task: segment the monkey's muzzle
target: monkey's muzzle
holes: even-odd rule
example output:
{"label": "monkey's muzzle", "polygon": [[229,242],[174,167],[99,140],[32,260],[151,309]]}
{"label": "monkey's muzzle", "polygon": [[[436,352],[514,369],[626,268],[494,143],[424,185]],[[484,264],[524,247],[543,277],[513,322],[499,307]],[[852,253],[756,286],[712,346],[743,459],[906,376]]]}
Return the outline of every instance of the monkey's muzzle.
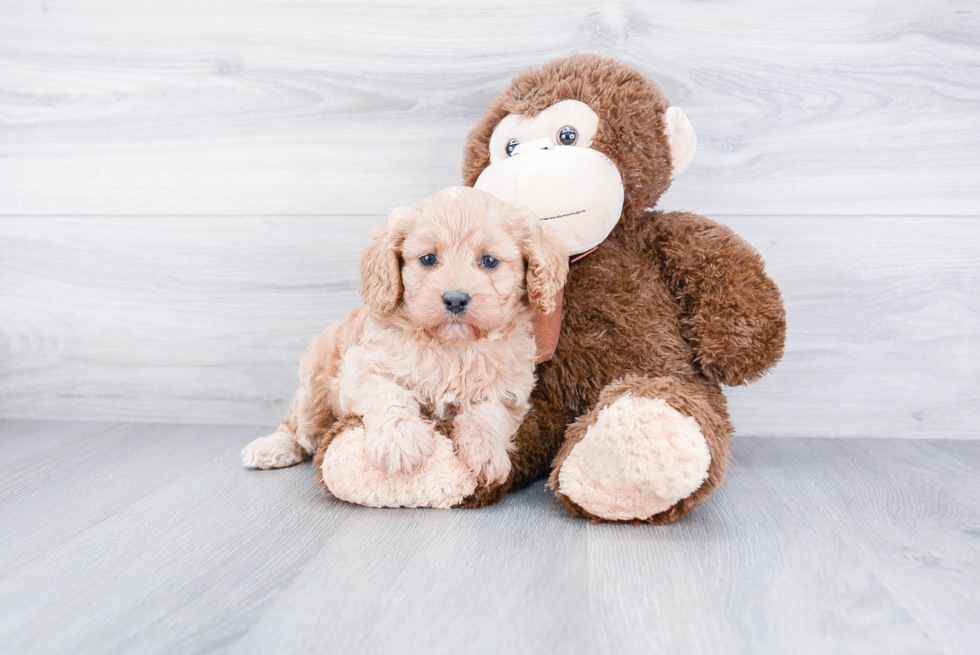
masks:
{"label": "monkey's muzzle", "polygon": [[588,251],[602,242],[620,219],[624,201],[624,186],[618,170],[614,163],[601,152],[588,148],[569,146],[545,147],[545,140],[541,139],[542,147],[516,150],[514,156],[490,165],[481,173],[474,186],[518,207],[524,207],[546,223],[542,226],[557,237],[569,256]]}

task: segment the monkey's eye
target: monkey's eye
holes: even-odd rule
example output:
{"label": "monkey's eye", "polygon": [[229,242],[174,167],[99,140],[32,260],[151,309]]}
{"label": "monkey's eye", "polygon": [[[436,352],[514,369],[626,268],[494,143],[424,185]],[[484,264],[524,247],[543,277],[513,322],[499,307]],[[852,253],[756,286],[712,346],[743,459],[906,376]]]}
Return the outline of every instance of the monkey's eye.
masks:
{"label": "monkey's eye", "polygon": [[480,264],[485,268],[490,269],[495,269],[499,264],[499,260],[489,255],[486,255],[482,257]]}
{"label": "monkey's eye", "polygon": [[425,267],[431,267],[435,265],[438,261],[436,255],[432,254],[427,254],[420,257],[420,263]]}
{"label": "monkey's eye", "polygon": [[506,146],[506,153],[508,156],[512,156],[513,150],[519,145],[519,141],[516,139],[511,139]]}
{"label": "monkey's eye", "polygon": [[575,145],[578,139],[578,132],[573,126],[567,125],[560,129],[557,137],[559,144],[567,146]]}

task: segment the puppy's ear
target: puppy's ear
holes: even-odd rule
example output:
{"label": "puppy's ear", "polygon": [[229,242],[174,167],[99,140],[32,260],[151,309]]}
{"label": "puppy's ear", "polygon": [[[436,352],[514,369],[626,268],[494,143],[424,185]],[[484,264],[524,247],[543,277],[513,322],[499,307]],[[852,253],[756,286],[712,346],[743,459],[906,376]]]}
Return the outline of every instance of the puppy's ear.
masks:
{"label": "puppy's ear", "polygon": [[526,279],[527,290],[530,303],[540,314],[550,314],[556,310],[556,296],[564,285],[569,266],[569,259],[559,241],[542,229],[541,221],[528,214],[524,216],[526,228],[519,239],[527,262]]}
{"label": "puppy's ear", "polygon": [[368,233],[371,243],[364,251],[360,261],[361,295],[368,308],[378,313],[388,314],[396,309],[402,293],[400,250],[404,237],[405,226],[410,210],[406,208],[397,208],[388,215],[384,226],[374,229]]}

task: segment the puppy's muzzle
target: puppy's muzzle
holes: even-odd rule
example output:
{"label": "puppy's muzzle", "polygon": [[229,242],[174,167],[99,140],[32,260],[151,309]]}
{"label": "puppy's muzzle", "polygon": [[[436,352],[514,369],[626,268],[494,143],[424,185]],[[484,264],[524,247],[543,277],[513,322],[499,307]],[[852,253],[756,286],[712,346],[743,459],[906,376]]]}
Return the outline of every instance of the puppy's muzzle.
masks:
{"label": "puppy's muzzle", "polygon": [[451,291],[443,294],[443,303],[447,310],[454,315],[458,315],[466,311],[468,305],[470,300],[470,295],[462,291]]}

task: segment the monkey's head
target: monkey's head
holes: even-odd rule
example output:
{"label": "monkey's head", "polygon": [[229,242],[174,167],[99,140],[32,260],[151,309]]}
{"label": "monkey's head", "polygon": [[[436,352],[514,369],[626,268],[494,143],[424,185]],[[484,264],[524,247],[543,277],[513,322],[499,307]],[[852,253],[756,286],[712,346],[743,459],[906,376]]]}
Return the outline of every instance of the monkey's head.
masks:
{"label": "monkey's head", "polygon": [[670,106],[657,85],[634,69],[611,59],[590,55],[577,55],[553,61],[515,77],[508,88],[494,99],[468,137],[463,162],[464,184],[485,190],[514,205],[528,208],[562,244],[570,256],[591,250],[606,238],[625,212],[635,215],[654,205],[673,179],[687,167],[694,155],[697,140],[690,122],[679,108]]}

